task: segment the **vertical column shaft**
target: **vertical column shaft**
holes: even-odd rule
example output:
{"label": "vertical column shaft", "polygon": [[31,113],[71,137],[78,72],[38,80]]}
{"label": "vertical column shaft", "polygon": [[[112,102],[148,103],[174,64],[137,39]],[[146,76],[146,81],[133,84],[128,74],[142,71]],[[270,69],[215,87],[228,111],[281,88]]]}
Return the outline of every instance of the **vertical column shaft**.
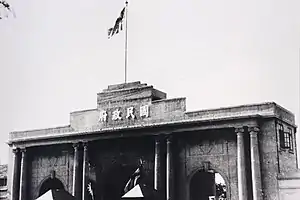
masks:
{"label": "vertical column shaft", "polygon": [[169,137],[167,139],[167,144],[166,161],[166,199],[169,200],[171,199],[172,185],[171,175],[172,171],[172,149],[171,147],[172,143],[172,139],[173,138]]}
{"label": "vertical column shaft", "polygon": [[87,191],[87,172],[88,156],[88,144],[86,143],[83,144],[84,149],[83,154],[83,162],[82,173],[83,171],[82,176],[82,200],[85,200],[86,199]]}
{"label": "vertical column shaft", "polygon": [[257,127],[249,127],[250,138],[250,142],[251,162],[251,168],[252,180],[253,196],[253,200],[262,200],[262,194],[261,177],[260,158],[259,153],[259,149],[258,136],[257,135],[259,131],[259,128]]}
{"label": "vertical column shaft", "polygon": [[80,184],[80,176],[79,178],[80,170],[80,162],[79,147],[79,143],[75,143],[77,144],[73,144],[74,150],[74,157],[73,174],[73,186],[72,195],[79,199],[80,195],[79,187],[81,187]]}
{"label": "vertical column shaft", "polygon": [[157,190],[159,189],[160,179],[161,173],[160,175],[160,170],[161,166],[160,159],[161,155],[160,154],[160,142],[159,138],[156,138],[155,143],[155,151],[154,168],[154,189]]}
{"label": "vertical column shaft", "polygon": [[245,162],[245,158],[244,139],[244,129],[242,128],[238,128],[236,129],[237,137],[237,163],[238,181],[238,190],[239,200],[247,200],[246,178]]}
{"label": "vertical column shaft", "polygon": [[26,153],[26,149],[24,148],[22,149],[21,150],[21,155],[20,172],[20,182],[19,186],[21,188],[19,189],[20,191],[19,200],[26,200],[26,181],[27,173],[26,175],[27,170],[26,165],[27,167],[26,156],[27,158]]}
{"label": "vertical column shaft", "polygon": [[19,149],[15,148],[17,149],[13,149],[13,169],[12,180],[11,197],[12,200],[18,200],[19,198],[19,169],[20,165],[19,160],[20,162],[19,155]]}

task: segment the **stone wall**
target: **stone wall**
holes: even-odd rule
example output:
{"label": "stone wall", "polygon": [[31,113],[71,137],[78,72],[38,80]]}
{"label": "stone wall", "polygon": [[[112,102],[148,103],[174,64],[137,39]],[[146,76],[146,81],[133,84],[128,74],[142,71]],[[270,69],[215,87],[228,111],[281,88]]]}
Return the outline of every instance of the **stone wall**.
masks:
{"label": "stone wall", "polygon": [[260,154],[261,166],[262,186],[263,191],[263,198],[267,200],[272,199],[278,199],[278,180],[277,182],[278,169],[277,148],[278,148],[277,144],[276,135],[275,120],[268,120],[261,124],[260,128],[259,141]]}
{"label": "stone wall", "polygon": [[181,161],[179,162],[181,166],[177,168],[177,173],[181,180],[179,180],[176,187],[181,188],[175,196],[179,196],[178,200],[181,199],[189,199],[189,184],[190,180],[195,172],[203,167],[203,162],[209,162],[212,170],[221,174],[226,183],[228,194],[229,199],[234,200],[238,199],[237,188],[237,171],[236,155],[237,157],[236,137],[234,131],[230,129],[231,130],[215,131],[206,131],[190,133],[183,133],[181,134],[189,137],[180,137],[180,148],[179,156]]}
{"label": "stone wall", "polygon": [[30,155],[28,163],[30,167],[28,169],[29,174],[28,179],[29,182],[27,186],[28,186],[30,192],[31,193],[27,194],[29,199],[36,199],[39,192],[39,189],[44,180],[50,177],[51,170],[54,170],[56,175],[54,176],[62,182],[65,188],[68,192],[72,193],[72,186],[73,164],[74,160],[73,159],[73,153],[72,146],[62,145],[56,145],[54,146],[49,146],[37,147],[28,149],[29,155]]}
{"label": "stone wall", "polygon": [[293,150],[280,148],[280,144],[279,142],[280,140],[278,130],[278,126],[277,129],[278,144],[279,158],[279,172],[282,173],[287,173],[293,171],[295,171],[297,168],[297,160],[296,155],[297,157],[296,149],[296,145],[295,132],[295,128],[280,120],[277,120],[277,124],[282,124],[284,129],[284,132],[287,132],[289,128],[290,129],[293,131],[293,141],[292,146],[294,147],[291,149]]}
{"label": "stone wall", "polygon": [[298,170],[293,172],[285,174],[284,176],[279,176],[279,188],[280,200],[292,200],[299,199],[300,193],[300,171]]}

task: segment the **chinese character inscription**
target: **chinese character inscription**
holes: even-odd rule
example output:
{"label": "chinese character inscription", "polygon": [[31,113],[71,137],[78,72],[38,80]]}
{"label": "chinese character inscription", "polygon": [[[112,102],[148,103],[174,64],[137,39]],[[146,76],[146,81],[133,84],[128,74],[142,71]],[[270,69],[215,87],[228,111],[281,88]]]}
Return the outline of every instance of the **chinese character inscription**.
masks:
{"label": "chinese character inscription", "polygon": [[[148,118],[149,116],[149,105],[143,105],[142,107],[141,105],[138,111],[140,111],[136,113],[136,111],[135,107],[131,106],[131,107],[126,108],[125,113],[126,111],[126,116],[124,113],[124,117],[128,120],[133,120],[137,119],[139,113],[139,115],[139,117],[142,118]],[[119,108],[113,110],[109,116],[109,113],[105,110],[100,111],[99,116],[99,122],[108,122],[108,117],[112,117],[111,118],[112,121],[116,121],[123,120],[122,115],[123,114]]]}

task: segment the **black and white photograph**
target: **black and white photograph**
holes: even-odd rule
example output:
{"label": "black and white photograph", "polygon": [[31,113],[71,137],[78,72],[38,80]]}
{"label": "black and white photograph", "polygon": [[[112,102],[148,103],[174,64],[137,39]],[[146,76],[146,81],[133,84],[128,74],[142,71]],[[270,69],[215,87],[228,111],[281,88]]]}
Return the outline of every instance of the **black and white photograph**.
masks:
{"label": "black and white photograph", "polygon": [[0,0],[0,196],[0,200],[296,200],[300,199],[300,139],[299,135],[300,109],[300,0],[226,0],[84,0]]}

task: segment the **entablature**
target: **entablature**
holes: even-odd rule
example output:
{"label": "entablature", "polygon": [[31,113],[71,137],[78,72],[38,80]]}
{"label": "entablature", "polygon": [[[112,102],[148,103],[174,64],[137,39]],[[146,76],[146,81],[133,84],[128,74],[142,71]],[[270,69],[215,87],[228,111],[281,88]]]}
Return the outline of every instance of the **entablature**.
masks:
{"label": "entablature", "polygon": [[50,135],[44,135],[36,137],[16,138],[8,142],[11,145],[24,147],[23,146],[31,147],[32,146],[50,145],[70,143],[86,141],[92,141],[104,139],[108,139],[130,137],[138,137],[154,135],[166,135],[191,132],[198,131],[213,130],[218,129],[224,129],[233,128],[233,132],[235,127],[248,127],[257,126],[261,117],[257,115],[253,116],[249,116],[242,118],[227,118],[215,120],[184,120],[172,122],[163,122],[151,124],[141,125],[135,125],[124,127],[117,127],[100,129],[94,128],[96,129],[90,128],[83,131],[76,131],[65,133],[61,133]]}

